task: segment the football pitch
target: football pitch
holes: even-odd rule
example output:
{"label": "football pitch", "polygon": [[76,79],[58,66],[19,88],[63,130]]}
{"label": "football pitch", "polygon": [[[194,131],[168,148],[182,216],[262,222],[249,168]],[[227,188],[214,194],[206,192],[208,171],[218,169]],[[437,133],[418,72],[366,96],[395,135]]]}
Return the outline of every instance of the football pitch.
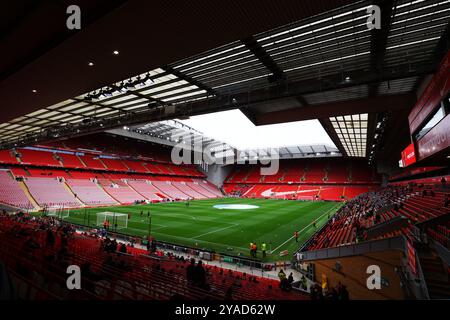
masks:
{"label": "football pitch", "polygon": [[[224,198],[220,199],[199,200],[191,201],[188,206],[183,202],[160,203],[141,205],[107,207],[71,210],[68,218],[63,219],[74,224],[97,226],[97,212],[112,212],[126,214],[130,214],[127,227],[116,231],[129,235],[143,237],[148,235],[151,229],[151,235],[158,241],[162,241],[174,244],[209,250],[228,255],[250,257],[249,250],[249,242],[256,242],[258,246],[257,258],[264,261],[289,260],[294,252],[319,228],[334,214],[341,204],[333,202],[308,202],[280,200],[253,199]],[[219,209],[213,206],[230,204],[249,205],[256,207],[249,209]],[[266,258],[262,260],[261,245],[264,241],[267,245],[268,253]],[[299,238],[297,243],[293,237],[295,230],[299,230]],[[286,250],[290,253],[281,257],[280,253]],[[148,210],[151,216],[151,228],[149,226]],[[316,228],[312,225],[315,218],[317,222]]]}

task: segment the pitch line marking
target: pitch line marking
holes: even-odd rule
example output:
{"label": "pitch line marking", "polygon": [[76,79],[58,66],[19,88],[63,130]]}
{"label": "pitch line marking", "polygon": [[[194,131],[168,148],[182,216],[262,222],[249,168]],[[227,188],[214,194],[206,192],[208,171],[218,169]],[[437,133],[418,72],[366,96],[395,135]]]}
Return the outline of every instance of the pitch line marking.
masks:
{"label": "pitch line marking", "polygon": [[234,224],[230,225],[226,227],[214,230],[211,231],[197,236],[192,238],[192,239],[196,239],[206,235],[221,231],[225,230],[238,225],[239,224]]}
{"label": "pitch line marking", "polygon": [[[294,238],[294,236],[289,237],[286,241],[281,244],[276,248],[271,251],[270,253],[273,254],[273,252],[275,252],[281,247]],[[329,212],[337,207],[337,205],[335,205],[322,215],[317,219],[319,219],[325,215],[329,213]],[[300,230],[299,229],[299,233],[301,232],[312,225],[313,223],[312,221],[311,223]]]}

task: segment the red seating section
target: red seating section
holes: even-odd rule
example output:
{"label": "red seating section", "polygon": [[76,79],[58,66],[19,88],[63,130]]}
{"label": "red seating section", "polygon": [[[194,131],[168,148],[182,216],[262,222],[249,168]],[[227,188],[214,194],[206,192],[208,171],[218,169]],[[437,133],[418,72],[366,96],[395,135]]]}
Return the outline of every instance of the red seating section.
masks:
{"label": "red seating section", "polygon": [[[198,299],[221,300],[225,298],[241,300],[289,300],[308,299],[305,295],[294,291],[288,292],[280,290],[278,281],[255,276],[250,277],[244,273],[223,269],[216,266],[205,266],[206,278],[209,289],[197,287],[187,281],[186,276],[187,262],[164,256],[160,253],[157,257],[147,255],[146,251],[135,248],[127,247],[128,254],[106,253],[102,247],[103,241],[86,235],[74,234],[72,230],[67,237],[53,227],[44,227],[53,229],[55,236],[55,244],[50,246],[45,243],[47,231],[37,227],[41,225],[47,225],[46,219],[32,222],[26,214],[20,218],[0,215],[0,257],[17,281],[16,266],[21,266],[21,281],[18,285],[25,290],[20,290],[20,299],[63,299],[90,300],[94,299],[105,300],[144,300],[149,299],[168,300],[176,296],[188,300]],[[65,273],[67,264],[81,266],[83,271],[82,290],[67,290]],[[16,254],[31,243],[35,244],[32,250],[28,250],[26,254]],[[56,260],[49,262],[50,257],[63,257],[64,264]],[[31,292],[28,287],[33,282],[33,296],[26,295],[25,292]]]}
{"label": "red seating section", "polygon": [[86,179],[68,179],[67,182],[68,185],[72,191],[77,197],[80,200],[85,204],[90,206],[105,205],[114,205],[119,203],[117,202],[95,183],[90,180]]}
{"label": "red seating section", "polygon": [[86,166],[87,167],[91,169],[106,169],[105,165],[103,164],[99,158],[100,157],[95,157],[91,155],[83,155],[85,156],[80,156],[80,158]]}
{"label": "red seating section", "polygon": [[30,165],[28,164],[47,166],[53,166],[60,167],[62,166],[60,162],[54,158],[54,153],[45,151],[32,150],[26,149],[19,149],[17,150],[20,155],[21,163]]}
{"label": "red seating section", "polygon": [[58,153],[57,155],[61,160],[65,168],[85,168],[84,164],[83,164],[77,156],[72,154],[68,154]]}
{"label": "red seating section", "polygon": [[0,163],[9,164],[14,164],[18,163],[17,159],[14,156],[12,151],[10,150],[1,150],[0,153]]}
{"label": "red seating section", "polygon": [[81,205],[68,190],[64,189],[63,182],[59,182],[57,179],[51,178],[41,178],[27,177],[26,184],[31,194],[38,204],[43,207],[55,208],[56,207],[77,207]]}
{"label": "red seating section", "polygon": [[[313,250],[353,243],[356,241],[358,228],[361,230],[372,227],[376,222],[377,215],[379,215],[379,223],[385,222],[395,217],[402,216],[408,219],[409,226],[385,233],[375,239],[404,235],[412,240],[415,236],[411,225],[435,218],[442,215],[450,215],[450,208],[444,206],[446,196],[450,196],[450,192],[446,193],[438,190],[433,187],[391,186],[372,193],[362,194],[362,198],[351,201],[345,206],[340,209],[336,214],[317,234],[312,237],[310,242],[305,250]],[[428,233],[432,238],[446,246],[449,246],[449,240],[450,230],[449,225],[441,225],[434,228],[428,229]],[[375,209],[366,206],[370,203],[379,205]],[[374,209],[373,216],[367,216],[366,213]],[[365,190],[361,187],[351,187],[360,189],[354,192],[361,192]]]}
{"label": "red seating section", "polygon": [[299,159],[281,160],[279,163],[279,169],[277,173],[273,175],[261,175],[259,165],[237,165],[235,169],[230,174],[226,180],[226,183],[291,183],[320,184],[378,184],[380,181],[379,177],[374,173],[374,169],[361,162],[352,162],[349,167],[348,160],[338,158],[328,159],[318,158],[320,159]]}
{"label": "red seating section", "polygon": [[6,204],[15,207],[23,209],[33,209],[33,206],[25,194],[23,190],[19,187],[18,183],[14,180],[8,171],[0,170],[0,203]]}

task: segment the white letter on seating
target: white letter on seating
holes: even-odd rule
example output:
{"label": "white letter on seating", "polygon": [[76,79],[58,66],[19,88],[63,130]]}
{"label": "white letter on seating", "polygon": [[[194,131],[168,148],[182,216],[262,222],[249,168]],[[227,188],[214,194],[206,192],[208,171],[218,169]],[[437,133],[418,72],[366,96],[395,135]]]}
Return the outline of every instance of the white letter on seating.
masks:
{"label": "white letter on seating", "polygon": [[72,14],[67,18],[66,23],[66,25],[69,30],[73,30],[75,29],[80,30],[81,28],[81,10],[79,6],[77,5],[70,5],[69,7],[68,5],[66,12],[68,14]]}
{"label": "white letter on seating", "polygon": [[67,278],[66,284],[68,289],[70,290],[77,289],[81,289],[81,271],[79,266],[75,265],[69,265],[67,269],[66,273],[71,275]]}
{"label": "white letter on seating", "polygon": [[381,289],[381,270],[379,266],[375,265],[371,265],[367,267],[366,273],[371,275],[367,278],[366,284],[368,289],[371,290],[377,289],[377,290]]}

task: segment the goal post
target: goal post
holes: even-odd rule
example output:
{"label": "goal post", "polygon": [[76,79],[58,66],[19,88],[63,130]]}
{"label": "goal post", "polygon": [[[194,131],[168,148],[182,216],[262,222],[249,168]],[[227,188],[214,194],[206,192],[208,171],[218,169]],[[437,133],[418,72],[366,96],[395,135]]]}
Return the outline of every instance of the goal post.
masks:
{"label": "goal post", "polygon": [[69,211],[71,210],[64,208],[50,208],[46,213],[47,216],[61,219],[65,219],[69,217]]}
{"label": "goal post", "polygon": [[316,200],[315,196],[311,195],[297,195],[296,199],[300,201],[316,201]]}
{"label": "goal post", "polygon": [[96,224],[97,226],[101,226],[103,227],[106,221],[108,222],[109,226],[110,229],[117,230],[127,228],[128,224],[128,215],[123,213],[109,212],[97,212],[97,219]]}

